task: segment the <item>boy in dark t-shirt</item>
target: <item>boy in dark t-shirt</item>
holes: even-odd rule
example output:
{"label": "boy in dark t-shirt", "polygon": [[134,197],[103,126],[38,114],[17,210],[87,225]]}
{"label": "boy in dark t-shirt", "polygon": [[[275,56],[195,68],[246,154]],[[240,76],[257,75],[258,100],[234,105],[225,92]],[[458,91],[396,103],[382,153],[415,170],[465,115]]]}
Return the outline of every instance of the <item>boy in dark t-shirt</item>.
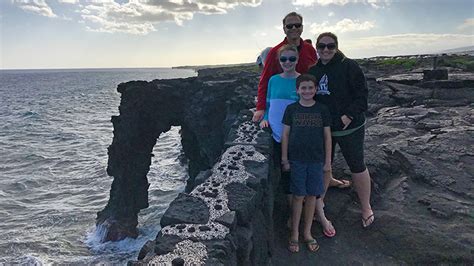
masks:
{"label": "boy in dark t-shirt", "polygon": [[308,249],[313,252],[319,249],[319,245],[311,234],[311,229],[315,208],[322,225],[326,236],[331,237],[336,234],[331,222],[325,218],[321,196],[325,191],[323,180],[323,171],[331,171],[331,148],[330,115],[327,107],[320,103],[316,103],[314,99],[317,90],[314,76],[306,74],[299,76],[296,81],[297,93],[300,98],[298,102],[288,105],[282,121],[284,125],[282,136],[282,168],[291,170],[290,189],[293,195],[292,208],[292,216],[291,234],[288,249],[292,252],[299,252],[298,238],[299,234],[298,230],[304,201],[304,242]]}

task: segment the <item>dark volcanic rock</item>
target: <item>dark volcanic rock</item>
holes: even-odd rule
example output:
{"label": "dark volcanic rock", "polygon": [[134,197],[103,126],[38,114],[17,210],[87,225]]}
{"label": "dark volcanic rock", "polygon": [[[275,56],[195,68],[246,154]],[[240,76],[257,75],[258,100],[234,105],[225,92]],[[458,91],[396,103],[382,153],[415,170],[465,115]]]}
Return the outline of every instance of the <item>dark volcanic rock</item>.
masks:
{"label": "dark volcanic rock", "polygon": [[423,79],[427,81],[432,80],[447,80],[448,78],[448,70],[446,69],[435,69],[431,70],[424,70],[423,73]]}
{"label": "dark volcanic rock", "polygon": [[172,202],[166,211],[161,219],[160,223],[162,227],[173,224],[186,223],[196,224],[207,223],[209,219],[209,210],[205,202],[201,199],[184,193],[180,193],[176,199]]}
{"label": "dark volcanic rock", "polygon": [[[108,173],[114,177],[108,204],[98,215],[97,224],[108,229],[105,240],[136,236],[137,217],[139,210],[148,207],[148,182],[146,178],[156,138],[173,125],[181,125],[183,148],[188,159],[191,178],[187,192],[200,185],[194,192],[209,204],[182,195],[164,218],[163,224],[186,223],[167,227],[165,236],[161,231],[156,239],[154,254],[174,254],[169,262],[184,257],[182,247],[192,246],[192,251],[201,250],[205,244],[206,265],[268,265],[269,261],[274,265],[312,265],[316,263],[333,265],[398,264],[472,264],[474,251],[473,193],[474,157],[472,141],[474,134],[473,122],[474,79],[472,73],[449,73],[449,80],[422,81],[420,71],[401,78],[392,75],[406,73],[399,70],[387,72],[379,65],[373,70],[369,64],[364,67],[368,73],[369,107],[366,129],[366,163],[372,175],[372,200],[376,221],[368,230],[362,230],[357,195],[353,189],[329,189],[325,199],[325,211],[337,230],[337,236],[329,240],[323,236],[321,226],[315,222],[312,232],[322,247],[316,254],[308,253],[302,244],[298,254],[288,254],[286,221],[289,213],[284,195],[276,194],[277,200],[273,206],[274,193],[278,193],[279,176],[271,157],[271,142],[268,134],[257,131],[256,124],[244,121],[252,116],[246,109],[253,107],[258,75],[250,72],[220,72],[206,69],[202,77],[188,79],[147,82],[128,82],[118,86],[122,96],[119,116],[111,118],[114,125],[114,140],[109,149]],[[216,163],[216,172],[204,172],[215,164],[225,148],[233,146],[236,142],[258,148],[251,151],[238,150],[229,155],[229,161]],[[336,153],[333,170],[337,178],[350,178],[347,167],[340,153]],[[222,186],[218,181],[241,177],[242,172],[251,173],[247,180]],[[244,159],[257,153],[264,154],[265,159],[254,161]],[[208,204],[213,214],[218,213],[210,222],[205,218]],[[148,258],[152,255],[148,247],[139,255]],[[171,234],[187,235],[189,240]],[[222,198],[222,187],[229,202]],[[193,177],[202,172],[194,183]]]}
{"label": "dark volcanic rock", "polygon": [[[108,162],[107,173],[115,178],[111,187],[109,201],[104,209],[98,213],[96,222],[97,226],[107,226],[107,232],[104,241],[120,239],[137,236],[137,218],[140,210],[148,207],[148,185],[147,175],[151,161],[153,147],[161,133],[169,130],[171,126],[181,126],[182,144],[185,154],[189,161],[190,185],[198,173],[211,167],[219,157],[224,146],[225,137],[234,121],[242,109],[248,109],[254,106],[253,91],[258,82],[258,72],[242,72],[237,81],[235,75],[223,74],[219,78],[230,82],[205,83],[203,79],[195,78],[164,80],[156,80],[152,82],[134,81],[120,84],[117,89],[121,94],[120,115],[111,117],[114,128],[114,138],[108,149],[109,158]],[[218,81],[215,76],[213,81]]]}
{"label": "dark volcanic rock", "polygon": [[242,225],[248,224],[251,220],[251,216],[253,213],[253,204],[255,204],[255,200],[256,192],[252,189],[243,184],[239,183],[231,183],[225,187],[229,198],[228,206],[231,211],[236,211],[237,215],[238,223]]}
{"label": "dark volcanic rock", "polygon": [[220,223],[230,228],[231,230],[235,228],[237,222],[236,215],[235,211],[230,211],[232,212],[229,212],[216,219],[215,221]]}
{"label": "dark volcanic rock", "polygon": [[180,237],[173,235],[162,235],[160,232],[156,238],[160,241],[156,241],[156,242],[154,250],[155,254],[159,255],[166,254],[174,250],[175,245],[182,240]]}

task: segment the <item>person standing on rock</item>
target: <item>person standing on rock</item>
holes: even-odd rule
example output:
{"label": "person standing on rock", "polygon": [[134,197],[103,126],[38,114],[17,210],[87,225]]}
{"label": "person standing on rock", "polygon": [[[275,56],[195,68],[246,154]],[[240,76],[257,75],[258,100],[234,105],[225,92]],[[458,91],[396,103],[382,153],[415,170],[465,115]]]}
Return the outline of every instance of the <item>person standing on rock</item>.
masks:
{"label": "person standing on rock", "polygon": [[320,58],[317,64],[313,66],[309,69],[309,74],[314,75],[319,82],[319,89],[316,96],[316,101],[320,102],[328,106],[332,118],[331,129],[333,158],[335,145],[338,144],[342,152],[343,156],[349,167],[352,174],[352,179],[361,204],[362,214],[362,225],[365,229],[372,224],[374,220],[374,215],[370,203],[371,186],[370,175],[364,161],[365,112],[368,107],[368,89],[365,77],[360,67],[355,61],[348,58],[338,49],[338,40],[336,35],[330,32],[326,32],[321,34],[317,37],[316,46]]}
{"label": "person standing on rock", "polygon": [[281,154],[283,170],[291,170],[290,186],[292,197],[291,231],[288,249],[292,252],[299,252],[299,228],[301,215],[304,208],[304,227],[303,234],[304,242],[309,250],[315,252],[319,247],[316,241],[312,236],[311,231],[315,210],[324,229],[324,234],[329,237],[335,236],[336,232],[330,221],[325,216],[321,196],[326,192],[323,180],[323,172],[331,172],[331,131],[330,127],[331,119],[328,108],[324,105],[313,100],[317,90],[317,82],[313,75],[303,74],[296,79],[296,89],[299,96],[299,101],[287,106],[282,121],[284,125],[282,135]]}
{"label": "person standing on rock", "polygon": [[[268,53],[260,79],[258,87],[256,112],[254,113],[252,121],[259,122],[263,119],[266,105],[266,98],[269,79],[274,75],[283,72],[279,62],[278,51],[283,45],[290,44],[296,46],[298,50],[298,62],[296,66],[296,71],[299,73],[307,73],[310,67],[317,62],[317,54],[315,48],[309,43],[300,38],[303,31],[303,17],[299,14],[295,12],[290,12],[283,19],[283,30],[286,36],[282,42],[272,48]],[[330,187],[345,188],[352,186],[348,180],[340,180],[331,178],[329,185]]]}
{"label": "person standing on rock", "polygon": [[[283,129],[282,119],[286,108],[289,104],[293,103],[298,100],[298,96],[296,92],[296,78],[300,75],[295,69],[298,62],[298,51],[296,46],[286,44],[280,47],[278,52],[279,63],[284,72],[272,76],[269,81],[266,99],[266,108],[264,118],[260,123],[260,128],[265,128],[270,127],[272,131],[273,144],[275,157],[274,158],[275,162],[281,162],[281,137]],[[292,197],[290,190],[290,174],[289,169],[284,170],[281,166],[280,168],[281,183],[289,204],[291,207]],[[289,218],[288,223],[289,225],[291,223]]]}

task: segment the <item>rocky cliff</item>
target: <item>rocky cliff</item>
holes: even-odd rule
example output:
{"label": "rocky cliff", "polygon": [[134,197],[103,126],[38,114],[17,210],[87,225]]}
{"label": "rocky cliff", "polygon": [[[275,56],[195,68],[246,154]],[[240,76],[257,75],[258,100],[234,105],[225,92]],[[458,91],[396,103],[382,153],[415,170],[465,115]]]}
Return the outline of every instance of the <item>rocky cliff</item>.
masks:
{"label": "rocky cliff", "polygon": [[[372,68],[363,64],[368,79],[369,91],[369,115],[366,132],[366,161],[373,179],[373,205],[377,219],[369,231],[361,228],[355,191],[330,189],[326,201],[326,213],[336,226],[337,236],[331,239],[323,238],[319,224],[312,227],[322,249],[314,255],[304,251],[292,256],[286,251],[287,232],[284,225],[286,210],[283,197],[277,189],[271,158],[271,148],[262,144],[267,136],[247,121],[251,116],[243,110],[253,107],[258,73],[238,69],[224,69],[202,70],[198,78],[123,83],[118,89],[122,96],[119,116],[112,119],[114,126],[114,140],[109,149],[108,173],[114,177],[109,202],[105,209],[98,214],[97,224],[108,228],[107,241],[136,235],[137,217],[139,210],[147,207],[147,175],[153,146],[160,133],[168,130],[171,125],[181,125],[183,147],[190,162],[191,179],[186,193],[180,195],[171,205],[161,222],[163,228],[155,241],[147,244],[141,252],[141,263],[156,262],[223,264],[313,264],[382,263],[411,264],[452,263],[473,264],[474,216],[472,212],[474,201],[473,187],[474,157],[472,140],[474,133],[473,120],[474,78],[472,73],[449,69],[449,80],[423,80],[422,74],[390,69],[389,73],[382,67]],[[350,177],[341,156],[337,156],[334,168],[337,177]]]}

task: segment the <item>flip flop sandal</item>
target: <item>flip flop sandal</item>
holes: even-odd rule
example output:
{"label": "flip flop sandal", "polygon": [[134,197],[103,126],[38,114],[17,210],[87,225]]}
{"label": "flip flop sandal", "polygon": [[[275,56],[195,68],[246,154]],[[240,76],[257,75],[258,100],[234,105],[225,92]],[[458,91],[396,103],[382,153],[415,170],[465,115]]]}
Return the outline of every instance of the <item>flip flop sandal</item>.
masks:
{"label": "flip flop sandal", "polygon": [[315,239],[311,239],[309,240],[305,240],[304,242],[307,248],[310,252],[314,252],[318,251],[320,247],[316,240]]}
{"label": "flip flop sandal", "polygon": [[[374,223],[375,219],[373,212],[371,215],[370,215],[366,218],[362,217],[362,224],[363,228],[367,229],[368,228]],[[371,218],[372,220],[370,223]]]}
{"label": "flip flop sandal", "polygon": [[291,238],[288,242],[288,250],[292,253],[298,253],[299,251],[299,241],[295,240],[291,240]]}

